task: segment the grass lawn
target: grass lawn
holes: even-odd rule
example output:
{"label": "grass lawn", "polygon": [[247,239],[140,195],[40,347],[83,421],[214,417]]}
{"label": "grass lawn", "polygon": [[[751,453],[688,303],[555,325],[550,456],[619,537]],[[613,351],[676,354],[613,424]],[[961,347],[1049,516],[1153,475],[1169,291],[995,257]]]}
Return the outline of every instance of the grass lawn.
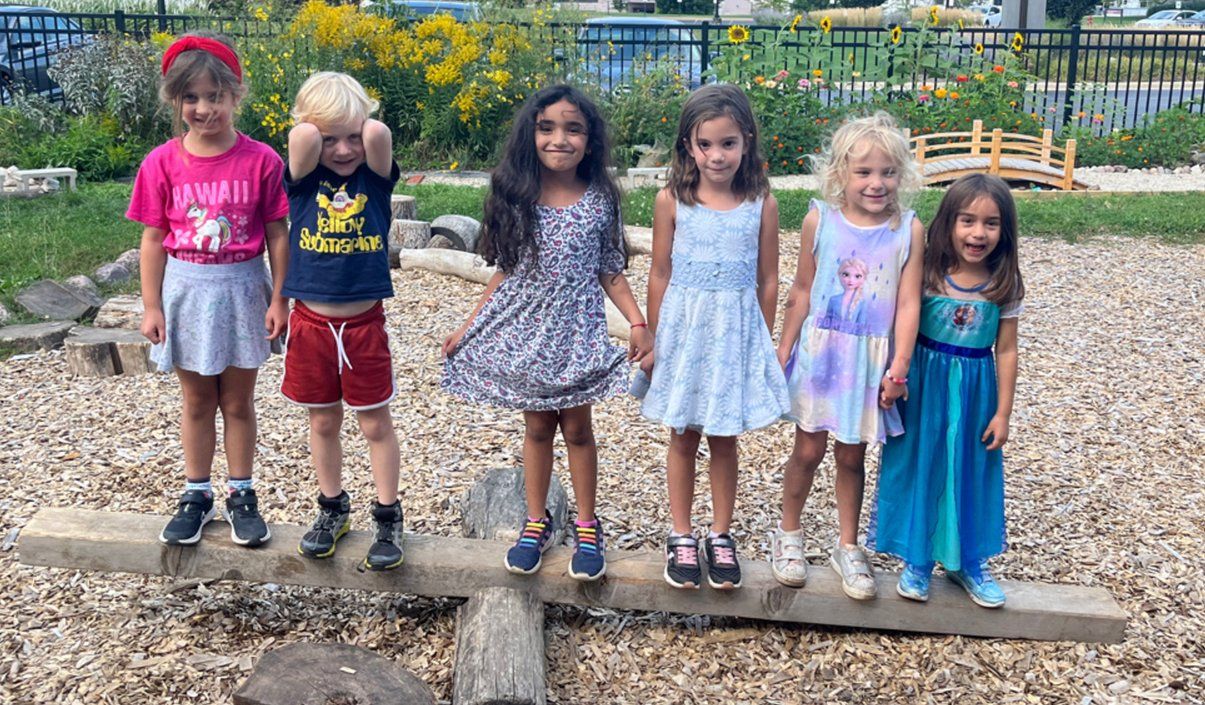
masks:
{"label": "grass lawn", "polygon": [[[0,301],[16,314],[12,298],[19,288],[41,278],[61,280],[76,274],[87,274],[127,250],[138,246],[141,227],[124,219],[132,185],[117,183],[83,184],[77,192],[31,199],[0,198]],[[1024,235],[1075,240],[1098,235],[1153,237],[1173,244],[1205,243],[1205,193],[1185,192],[1160,194],[1054,195],[1018,198],[1018,211]],[[459,213],[480,219],[484,189],[479,187],[426,184],[417,186],[399,186],[398,192],[417,196],[419,219],[430,220],[443,213]],[[798,229],[814,192],[777,190],[783,230]],[[654,188],[632,191],[624,205],[625,220],[630,224],[651,226]],[[931,220],[942,193],[925,191],[915,204],[923,221]],[[118,287],[124,291],[137,291],[137,281]]]}

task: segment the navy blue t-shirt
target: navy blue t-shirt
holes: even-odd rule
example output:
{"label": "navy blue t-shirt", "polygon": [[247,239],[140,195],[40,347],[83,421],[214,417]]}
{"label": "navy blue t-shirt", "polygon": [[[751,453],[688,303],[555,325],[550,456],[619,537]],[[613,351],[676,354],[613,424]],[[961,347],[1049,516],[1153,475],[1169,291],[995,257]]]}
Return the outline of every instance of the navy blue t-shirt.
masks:
{"label": "navy blue t-shirt", "polygon": [[400,176],[398,164],[393,162],[389,179],[378,176],[365,162],[349,177],[342,177],[322,165],[300,180],[294,181],[286,166],[284,178],[290,216],[290,260],[282,292],[284,296],[307,301],[334,303],[381,299],[393,296],[388,256],[388,235],[391,217],[391,193]]}

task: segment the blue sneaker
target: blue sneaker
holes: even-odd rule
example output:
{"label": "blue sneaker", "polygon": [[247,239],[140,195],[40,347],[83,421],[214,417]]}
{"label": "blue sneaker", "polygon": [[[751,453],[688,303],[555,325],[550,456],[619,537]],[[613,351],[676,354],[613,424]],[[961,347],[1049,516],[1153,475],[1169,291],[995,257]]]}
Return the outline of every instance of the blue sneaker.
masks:
{"label": "blue sneaker", "polygon": [[899,577],[896,588],[898,594],[907,599],[922,602],[927,602],[929,595],[930,581],[932,566],[924,567],[905,563],[905,567]]}
{"label": "blue sneaker", "polygon": [[550,547],[549,542],[552,535],[551,518],[547,516],[537,521],[527,520],[518,541],[508,552],[505,558],[505,565],[508,571],[519,574],[530,575],[538,571],[542,562],[542,554]]}
{"label": "blue sneaker", "polygon": [[1006,598],[1002,589],[986,571],[981,568],[973,573],[966,569],[947,573],[948,577],[963,588],[974,602],[978,605],[987,608],[998,608],[1004,605]]}
{"label": "blue sneaker", "polygon": [[569,572],[570,577],[583,581],[594,581],[600,579],[606,573],[606,566],[603,533],[601,523],[596,517],[592,526],[585,527],[574,524],[574,531],[576,548],[571,561]]}

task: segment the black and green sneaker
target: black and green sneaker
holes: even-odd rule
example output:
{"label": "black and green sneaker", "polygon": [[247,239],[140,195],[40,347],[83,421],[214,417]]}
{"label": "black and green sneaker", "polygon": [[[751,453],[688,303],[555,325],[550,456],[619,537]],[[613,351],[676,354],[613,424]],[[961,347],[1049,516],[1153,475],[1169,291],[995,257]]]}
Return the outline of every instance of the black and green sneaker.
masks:
{"label": "black and green sneaker", "polygon": [[376,528],[374,540],[364,561],[364,567],[370,570],[378,571],[389,570],[401,565],[404,559],[403,540],[403,511],[399,500],[390,505],[381,505],[374,500],[372,513]]}
{"label": "black and green sneaker", "polygon": [[298,552],[305,556],[318,559],[330,557],[335,553],[337,541],[350,530],[350,497],[346,491],[342,491],[337,497],[329,498],[319,493],[317,501],[319,511],[309,530],[303,537],[298,547]]}

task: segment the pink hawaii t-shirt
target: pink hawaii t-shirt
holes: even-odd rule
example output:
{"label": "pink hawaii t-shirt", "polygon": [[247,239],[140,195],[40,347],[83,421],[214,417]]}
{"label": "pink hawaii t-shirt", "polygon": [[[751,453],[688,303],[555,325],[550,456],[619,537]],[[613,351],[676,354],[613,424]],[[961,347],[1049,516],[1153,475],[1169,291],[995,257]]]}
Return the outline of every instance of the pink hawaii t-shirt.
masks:
{"label": "pink hawaii t-shirt", "polygon": [[269,147],[239,132],[235,145],[222,155],[203,157],[186,153],[180,140],[173,139],[151,151],[144,160],[138,172],[126,218],[165,231],[163,246],[171,256],[187,262],[203,264],[223,264],[245,261],[261,255],[265,248],[265,224],[288,217],[288,202],[283,186],[283,160]]}

